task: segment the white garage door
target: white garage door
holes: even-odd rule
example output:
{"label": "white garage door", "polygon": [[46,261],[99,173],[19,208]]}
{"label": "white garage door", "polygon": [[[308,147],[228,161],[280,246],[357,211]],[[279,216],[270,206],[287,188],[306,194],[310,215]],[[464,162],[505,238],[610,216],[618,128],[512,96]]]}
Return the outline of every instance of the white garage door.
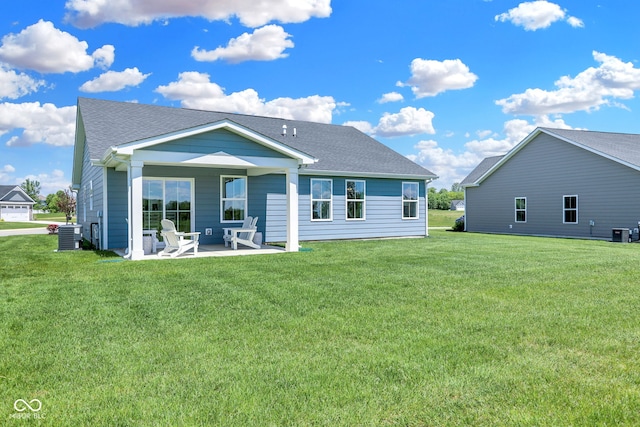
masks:
{"label": "white garage door", "polygon": [[28,206],[10,205],[5,205],[0,208],[0,216],[4,221],[13,222],[29,221],[29,210]]}

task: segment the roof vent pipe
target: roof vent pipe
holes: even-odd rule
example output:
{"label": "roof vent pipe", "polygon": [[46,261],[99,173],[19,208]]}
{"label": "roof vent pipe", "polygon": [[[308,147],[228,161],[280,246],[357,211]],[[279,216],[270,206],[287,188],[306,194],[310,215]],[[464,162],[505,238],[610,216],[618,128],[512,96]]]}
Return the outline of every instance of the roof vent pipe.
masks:
{"label": "roof vent pipe", "polygon": [[286,136],[287,131],[287,127],[285,123],[282,127],[282,131],[281,135],[284,136]]}
{"label": "roof vent pipe", "polygon": [[293,129],[293,135],[291,136],[296,137],[297,135],[297,131],[295,127]]}

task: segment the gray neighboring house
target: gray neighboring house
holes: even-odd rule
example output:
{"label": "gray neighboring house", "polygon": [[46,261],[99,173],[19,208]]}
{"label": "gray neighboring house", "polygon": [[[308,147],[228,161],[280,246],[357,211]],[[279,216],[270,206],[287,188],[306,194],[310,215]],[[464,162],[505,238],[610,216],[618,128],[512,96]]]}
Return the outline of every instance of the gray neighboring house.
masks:
{"label": "gray neighboring house", "polygon": [[545,128],[538,128],[505,155],[488,158],[481,162],[461,183],[465,190],[465,230],[473,232],[610,239],[614,228],[637,228],[640,220],[640,135]]}
{"label": "gray neighboring house", "polygon": [[33,220],[33,206],[35,202],[20,186],[14,185],[0,185],[0,220],[11,222],[27,222]]}
{"label": "gray neighboring house", "polygon": [[173,219],[179,231],[201,232],[200,244],[222,244],[222,227],[239,227],[246,216],[258,217],[258,232],[262,233],[265,242],[285,242],[288,251],[298,251],[300,240],[345,239],[428,235],[427,204],[425,198],[428,184],[436,175],[363,133],[352,127],[274,118],[80,98],[78,102],[72,185],[77,194],[77,222],[83,226],[83,234],[103,249],[127,248],[132,260],[143,257],[143,236],[146,230],[159,230],[161,218]]}
{"label": "gray neighboring house", "polygon": [[450,210],[455,211],[464,211],[465,209],[465,204],[464,200],[453,200],[451,201]]}

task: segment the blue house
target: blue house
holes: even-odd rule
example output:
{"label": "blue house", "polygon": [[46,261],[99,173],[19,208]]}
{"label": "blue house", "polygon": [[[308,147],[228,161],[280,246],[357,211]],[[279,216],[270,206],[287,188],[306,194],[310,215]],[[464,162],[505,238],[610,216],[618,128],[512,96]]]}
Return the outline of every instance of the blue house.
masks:
{"label": "blue house", "polygon": [[428,235],[426,188],[436,175],[352,127],[283,119],[79,98],[78,102],[72,186],[77,193],[77,216],[85,237],[90,238],[101,249],[128,248],[131,259],[143,258],[143,230],[160,229],[160,219],[170,218],[181,232],[201,232],[200,243],[206,245],[222,243],[222,227],[240,226],[246,216],[259,217],[258,230],[267,242],[285,242],[287,251],[298,251],[300,240],[349,239]]}

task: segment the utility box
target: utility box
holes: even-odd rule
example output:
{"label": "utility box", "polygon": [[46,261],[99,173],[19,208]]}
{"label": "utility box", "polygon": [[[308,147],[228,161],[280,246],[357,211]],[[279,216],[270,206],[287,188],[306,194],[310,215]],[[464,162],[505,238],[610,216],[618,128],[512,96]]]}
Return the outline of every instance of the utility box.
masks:
{"label": "utility box", "polygon": [[63,225],[59,226],[58,231],[58,251],[73,250],[78,250],[82,248],[82,226],[77,224],[73,225]]}
{"label": "utility box", "polygon": [[613,229],[612,230],[612,242],[628,243],[629,241],[629,229],[627,228],[615,228]]}

